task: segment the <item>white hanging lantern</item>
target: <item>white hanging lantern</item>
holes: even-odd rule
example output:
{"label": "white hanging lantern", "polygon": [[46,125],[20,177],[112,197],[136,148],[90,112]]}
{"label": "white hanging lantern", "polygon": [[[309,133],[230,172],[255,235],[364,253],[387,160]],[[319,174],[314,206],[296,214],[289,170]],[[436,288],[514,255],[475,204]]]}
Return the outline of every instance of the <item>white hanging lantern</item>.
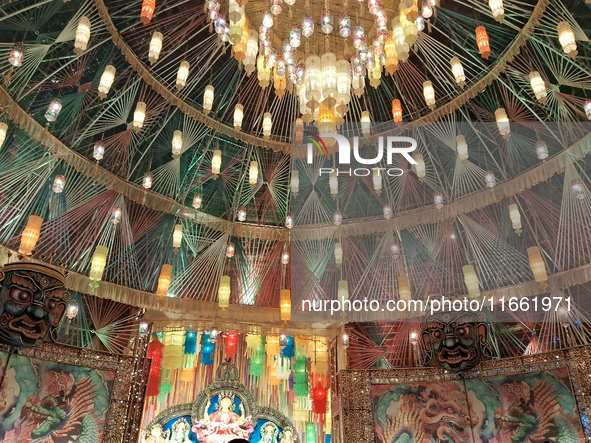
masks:
{"label": "white hanging lantern", "polygon": [[212,107],[214,99],[214,88],[212,85],[208,85],[205,89],[203,97],[203,108],[206,113],[209,113],[212,109]]}
{"label": "white hanging lantern", "polygon": [[338,94],[337,83],[337,73],[336,56],[332,53],[324,53],[321,58],[322,66],[322,95],[324,98],[324,105],[330,108],[336,104],[336,98]]}
{"label": "white hanging lantern", "polygon": [[221,169],[222,159],[222,154],[221,150],[217,149],[213,151],[212,162],[212,174],[216,179],[220,173]]}
{"label": "white hanging lantern", "polygon": [[226,251],[226,257],[230,258],[234,257],[235,253],[235,246],[233,242],[229,242],[231,243],[228,243]]}
{"label": "white hanging lantern", "polygon": [[571,26],[569,22],[565,21],[560,21],[557,26],[557,29],[559,40],[564,52],[571,58],[575,58],[578,53],[576,41],[574,33]]}
{"label": "white hanging lantern", "polygon": [[435,92],[431,81],[425,81],[423,84],[423,92],[425,101],[427,105],[431,110],[435,109],[435,102],[436,104],[435,96]]}
{"label": "white hanging lantern", "polygon": [[395,242],[390,245],[390,252],[395,260],[399,258],[400,258],[400,246],[396,243]]}
{"label": "white hanging lantern", "polygon": [[585,190],[582,180],[578,179],[575,179],[571,181],[571,189],[576,198],[581,200],[584,199],[586,193]]}
{"label": "white hanging lantern", "polygon": [[376,192],[379,195],[381,193],[382,187],[382,176],[379,168],[374,168],[373,171],[373,187]]}
{"label": "white hanging lantern", "polygon": [[86,17],[82,15],[79,20],[77,28],[75,32],[74,52],[78,56],[82,55],[86,51],[90,36],[91,25],[90,20]]}
{"label": "white hanging lantern", "polygon": [[200,209],[202,205],[203,201],[203,197],[201,193],[196,193],[193,198],[192,202],[192,206],[196,209]]}
{"label": "white hanging lantern", "polygon": [[291,212],[286,213],[285,226],[287,229],[292,229],[293,227],[293,216]]}
{"label": "white hanging lantern", "polygon": [[145,189],[149,189],[152,187],[153,181],[153,176],[151,172],[147,171],[144,175],[142,181],[142,185]]}
{"label": "white hanging lantern", "polygon": [[26,52],[26,48],[24,44],[18,43],[14,45],[9,54],[8,61],[12,66],[16,67],[20,67],[24,60]]}
{"label": "white hanging lantern", "polygon": [[62,104],[59,101],[55,100],[49,104],[45,114],[44,116],[48,122],[52,122],[56,121],[62,108]]}
{"label": "white hanging lantern", "polygon": [[272,115],[269,111],[264,113],[263,124],[263,134],[265,139],[269,139],[271,135],[272,127]]}
{"label": "white hanging lantern", "polygon": [[89,274],[89,279],[92,281],[90,285],[92,287],[97,287],[99,286],[95,283],[101,280],[106,266],[107,260],[108,250],[107,246],[97,245],[91,260],[91,266]]}
{"label": "white hanging lantern", "polygon": [[149,51],[148,58],[150,63],[153,64],[158,60],[162,48],[163,40],[163,34],[157,31],[153,33],[149,46]]}
{"label": "white hanging lantern", "polygon": [[178,158],[181,155],[182,151],[183,138],[182,131],[178,130],[175,130],[173,134],[172,143],[172,153],[174,158]]}
{"label": "white hanging lantern", "polygon": [[512,226],[516,233],[519,234],[521,233],[522,224],[521,221],[521,217],[518,206],[517,204],[512,204],[510,205],[509,206],[509,216],[512,223]]}
{"label": "white hanging lantern", "polygon": [[291,173],[291,180],[290,182],[291,192],[294,197],[296,197],[299,191],[300,180],[299,179],[299,171],[297,170],[292,170]]}
{"label": "white hanging lantern", "polygon": [[174,228],[173,235],[173,248],[177,249],[180,248],[181,244],[182,244],[183,232],[182,225],[180,224],[176,224]]}
{"label": "white hanging lantern", "polygon": [[66,181],[66,177],[63,175],[57,175],[54,179],[52,190],[54,193],[58,194],[63,192]]}
{"label": "white hanging lantern", "polygon": [[286,251],[285,250],[282,254],[281,258],[281,262],[284,266],[285,265],[289,264],[289,259],[290,257],[288,252]]}
{"label": "white hanging lantern", "polygon": [[322,78],[321,79],[322,73],[321,69],[322,67],[321,59],[315,55],[307,57],[305,71],[303,82],[305,82],[307,106],[312,110],[314,110],[319,106],[319,102],[321,98]]}
{"label": "white hanging lantern", "polygon": [[406,41],[406,37],[404,33],[404,29],[401,22],[400,17],[393,17],[392,24],[393,34],[392,34],[396,47],[396,51],[398,59],[402,62],[406,62],[408,60],[410,47]]}
{"label": "white hanging lantern", "polygon": [[242,126],[243,116],[243,105],[241,104],[237,104],[234,111],[234,128],[238,130],[241,130]]}
{"label": "white hanging lantern", "polygon": [[8,125],[6,123],[2,122],[0,122],[0,149],[6,139],[8,129]]}
{"label": "white hanging lantern", "polygon": [[370,116],[369,111],[362,111],[361,118],[361,125],[362,133],[365,135],[369,135],[371,131],[371,120]]}
{"label": "white hanging lantern", "polygon": [[504,11],[503,0],[489,0],[489,6],[491,10],[492,14],[496,21],[500,23],[502,23],[504,19]]}
{"label": "white hanging lantern", "polygon": [[107,65],[104,70],[99,81],[98,92],[98,96],[102,99],[106,98],[114,81],[116,71],[115,67],[111,65]]}
{"label": "white hanging lantern", "polygon": [[339,300],[341,304],[341,307],[344,308],[344,302],[349,300],[349,294],[348,281],[346,280],[339,280],[338,283],[337,295]]}
{"label": "white hanging lantern", "polygon": [[118,207],[114,208],[113,209],[110,217],[110,221],[115,225],[119,224],[121,222],[122,214],[122,209]]}
{"label": "white hanging lantern", "polygon": [[237,215],[237,219],[242,222],[246,220],[247,212],[245,207],[243,206],[241,206],[238,211]]}
{"label": "white hanging lantern", "polygon": [[388,204],[387,204],[383,206],[383,217],[388,220],[392,218],[393,214],[392,207]]}
{"label": "white hanging lantern", "polygon": [[535,146],[536,154],[538,158],[538,159],[542,160],[546,159],[549,155],[547,144],[542,140],[538,140]]}
{"label": "white hanging lantern", "polygon": [[434,194],[434,202],[437,209],[441,209],[444,205],[444,197],[442,193],[439,192]]}
{"label": "white hanging lantern", "polygon": [[450,59],[451,68],[456,82],[461,88],[464,88],[466,84],[466,78],[464,70],[460,60],[456,55]]}
{"label": "white hanging lantern", "polygon": [[103,159],[104,157],[105,149],[101,142],[96,142],[93,148],[93,158],[98,161],[97,162]]}
{"label": "white hanging lantern", "polygon": [[584,109],[587,119],[591,121],[591,100],[588,100],[584,105]]}
{"label": "white hanging lantern", "polygon": [[465,161],[469,158],[468,147],[466,140],[464,135],[458,135],[456,138],[456,149],[458,156],[461,161]]}
{"label": "white hanging lantern", "polygon": [[422,154],[416,154],[413,158],[416,163],[413,166],[417,175],[420,179],[424,178],[426,175],[426,168],[424,160]]}
{"label": "white hanging lantern", "polygon": [[529,73],[530,84],[535,95],[538,101],[542,104],[546,102],[547,96],[546,88],[545,83],[538,71],[533,71]]}
{"label": "white hanging lantern", "polygon": [[190,65],[188,61],[182,61],[177,72],[176,87],[179,91],[183,89],[186,85],[189,73]]}
{"label": "white hanging lantern", "polygon": [[250,187],[254,189],[258,181],[258,175],[259,171],[258,166],[258,162],[256,161],[252,161],[250,162],[249,175],[249,181]]}
{"label": "white hanging lantern", "polygon": [[218,306],[223,310],[229,307],[229,303],[231,294],[231,283],[230,276],[226,275],[221,276],[218,291]]}
{"label": "white hanging lantern", "polygon": [[336,197],[338,194],[338,179],[336,171],[333,170],[333,171],[329,173],[329,184],[330,192],[333,197]]}
{"label": "white hanging lantern", "polygon": [[485,183],[488,188],[491,188],[495,187],[496,183],[496,180],[494,172],[489,170],[485,172]]}
{"label": "white hanging lantern", "polygon": [[337,101],[339,104],[340,112],[344,115],[346,106],[350,102],[351,96],[351,78],[350,65],[347,60],[338,60],[336,65],[337,67]]}
{"label": "white hanging lantern", "polygon": [[334,248],[334,252],[335,262],[337,265],[341,265],[343,260],[343,254],[342,245],[340,242],[336,242]]}
{"label": "white hanging lantern", "polygon": [[146,104],[143,102],[138,102],[135,109],[134,114],[134,119],[132,125],[134,129],[139,130],[142,128],[145,120],[146,112]]}
{"label": "white hanging lantern", "polygon": [[509,136],[510,132],[510,128],[509,119],[504,108],[498,108],[495,112],[495,117],[498,129],[501,135],[505,137]]}
{"label": "white hanging lantern", "polygon": [[472,265],[463,266],[464,281],[468,290],[469,295],[472,297],[477,297],[480,295],[479,280],[477,274],[476,274]]}
{"label": "white hanging lantern", "polygon": [[343,216],[341,212],[339,211],[335,211],[335,212],[333,215],[333,223],[335,226],[339,226],[342,224]]}

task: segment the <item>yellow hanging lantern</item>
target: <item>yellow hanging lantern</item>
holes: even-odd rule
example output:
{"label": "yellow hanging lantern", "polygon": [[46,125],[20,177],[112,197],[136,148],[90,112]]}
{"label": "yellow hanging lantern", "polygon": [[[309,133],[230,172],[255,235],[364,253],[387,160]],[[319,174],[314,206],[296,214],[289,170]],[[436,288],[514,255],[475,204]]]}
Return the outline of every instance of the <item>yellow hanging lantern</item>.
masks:
{"label": "yellow hanging lantern", "polygon": [[265,56],[262,54],[260,54],[257,59],[257,73],[260,87],[264,89],[270,85],[271,69],[265,59]]}
{"label": "yellow hanging lantern", "polygon": [[463,266],[464,281],[467,287],[469,295],[472,297],[476,297],[480,295],[479,280],[476,274],[472,265]]}
{"label": "yellow hanging lantern", "polygon": [[274,357],[280,355],[281,352],[280,347],[279,336],[266,336],[265,351],[267,355],[267,366],[274,366]]}
{"label": "yellow hanging lantern", "polygon": [[75,36],[74,51],[77,56],[81,55],[86,51],[90,36],[91,25],[90,21],[87,17],[83,16],[79,19],[77,28],[75,32]]}
{"label": "yellow hanging lantern", "polygon": [[241,130],[242,126],[243,116],[243,105],[241,104],[237,104],[234,111],[234,128],[238,130]]}
{"label": "yellow hanging lantern", "polygon": [[261,335],[259,334],[248,334],[246,337],[246,342],[247,348],[251,351],[256,351],[261,345]]}
{"label": "yellow hanging lantern", "polygon": [[183,89],[186,85],[189,73],[190,65],[188,61],[182,61],[177,72],[176,87],[179,91]]}
{"label": "yellow hanging lantern", "polygon": [[218,291],[218,306],[222,309],[226,309],[229,305],[230,298],[231,294],[231,283],[230,276],[226,275],[221,276]]}
{"label": "yellow hanging lantern", "polygon": [[182,242],[183,234],[182,225],[180,224],[176,224],[174,228],[173,235],[173,248],[177,249],[180,248]]}
{"label": "yellow hanging lantern", "polygon": [[500,108],[495,111],[495,117],[498,129],[501,135],[506,138],[510,135],[510,128],[509,119],[504,108]]}
{"label": "yellow hanging lantern", "polygon": [[557,26],[557,29],[559,40],[564,52],[571,58],[575,58],[578,53],[576,41],[574,33],[571,26],[569,22],[565,21],[560,21]]}
{"label": "yellow hanging lantern", "polygon": [[263,134],[265,139],[269,139],[271,135],[272,127],[272,115],[269,111],[264,113],[263,124]]}
{"label": "yellow hanging lantern", "polygon": [[149,51],[148,58],[150,63],[153,64],[158,60],[162,48],[163,40],[163,36],[161,32],[155,31],[152,36],[149,46]]}
{"label": "yellow hanging lantern", "polygon": [[160,273],[158,280],[157,290],[156,291],[156,295],[163,297],[167,296],[172,280],[172,265],[168,264],[163,264]]}
{"label": "yellow hanging lantern", "polygon": [[428,107],[432,110],[434,110],[436,102],[435,97],[435,93],[434,88],[431,81],[425,81],[423,84],[423,92],[425,101]]}
{"label": "yellow hanging lantern", "polygon": [[214,88],[212,85],[208,85],[205,89],[203,97],[203,108],[206,113],[209,113],[212,109],[214,98]]}
{"label": "yellow hanging lantern", "polygon": [[111,65],[107,65],[104,70],[99,81],[98,92],[98,96],[102,99],[106,98],[114,81],[116,71],[115,67]]}
{"label": "yellow hanging lantern", "polygon": [[138,102],[135,109],[134,114],[134,119],[132,125],[134,129],[139,130],[142,128],[145,120],[146,114],[146,103],[142,102]]}
{"label": "yellow hanging lantern", "polygon": [[513,204],[509,205],[509,216],[512,223],[513,228],[518,235],[519,233],[520,235],[522,226],[520,212],[517,204]]}
{"label": "yellow hanging lantern", "polygon": [[222,159],[222,154],[221,150],[217,149],[213,151],[212,162],[212,174],[216,179],[220,173],[221,169]]}
{"label": "yellow hanging lantern", "polygon": [[172,143],[172,150],[173,158],[177,158],[181,155],[182,151],[183,137],[182,131],[178,130],[175,130],[173,134]]}
{"label": "yellow hanging lantern", "polygon": [[390,31],[389,36],[384,45],[384,51],[386,58],[385,64],[386,70],[389,74],[393,74],[397,71],[398,67],[398,58],[396,50],[396,43],[393,37],[392,31],[391,33]]}
{"label": "yellow hanging lantern", "polygon": [[451,68],[456,82],[461,88],[464,88],[466,84],[466,78],[464,70],[460,60],[456,55],[450,59]]}
{"label": "yellow hanging lantern", "polygon": [[90,286],[95,288],[99,285],[95,283],[102,279],[103,273],[106,266],[108,250],[107,246],[97,245],[91,260],[91,266],[89,275],[89,279],[92,281]]}
{"label": "yellow hanging lantern", "polygon": [[529,73],[530,84],[533,91],[539,103],[544,104],[547,98],[547,94],[545,82],[538,71],[533,71]]}
{"label": "yellow hanging lantern", "polygon": [[291,295],[289,289],[282,289],[280,293],[280,310],[281,320],[288,323],[291,319]]}
{"label": "yellow hanging lantern", "polygon": [[402,275],[398,277],[398,292],[400,300],[403,300],[408,301],[412,299],[410,285],[408,276],[404,275]]}
{"label": "yellow hanging lantern", "polygon": [[164,346],[162,353],[161,367],[166,370],[183,369],[184,363],[184,351],[185,335],[186,331],[185,328],[166,328],[163,334],[162,343]]}
{"label": "yellow hanging lantern", "polygon": [[529,261],[530,266],[534,275],[534,280],[539,283],[540,283],[539,288],[541,289],[545,289],[549,286],[545,283],[548,279],[548,277],[544,261],[541,254],[539,247],[531,247],[527,249]]}
{"label": "yellow hanging lantern", "polygon": [[249,173],[249,184],[252,189],[254,189],[255,188],[258,181],[258,176],[259,172],[258,163],[257,161],[252,161],[250,162]]}
{"label": "yellow hanging lantern", "polygon": [[34,215],[30,215],[28,219],[27,223],[21,235],[20,244],[18,249],[19,253],[26,255],[31,255],[35,249],[38,240],[40,236],[40,231],[43,220],[41,217]]}

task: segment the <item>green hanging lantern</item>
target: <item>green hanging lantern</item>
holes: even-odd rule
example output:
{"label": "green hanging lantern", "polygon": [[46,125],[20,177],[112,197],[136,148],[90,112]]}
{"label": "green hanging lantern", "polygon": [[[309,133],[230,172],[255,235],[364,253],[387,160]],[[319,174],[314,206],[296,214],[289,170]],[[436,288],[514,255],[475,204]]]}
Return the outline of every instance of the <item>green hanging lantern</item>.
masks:
{"label": "green hanging lantern", "polygon": [[314,423],[309,422],[306,426],[306,443],[317,443],[317,436],[316,427]]}

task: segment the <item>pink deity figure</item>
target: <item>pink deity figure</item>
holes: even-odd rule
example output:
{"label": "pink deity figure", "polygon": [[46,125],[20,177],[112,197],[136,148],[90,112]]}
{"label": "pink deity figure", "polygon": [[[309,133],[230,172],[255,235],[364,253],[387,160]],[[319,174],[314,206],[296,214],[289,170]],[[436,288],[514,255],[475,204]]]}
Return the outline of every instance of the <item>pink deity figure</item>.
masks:
{"label": "pink deity figure", "polygon": [[232,397],[227,395],[221,397],[218,403],[218,410],[208,415],[209,403],[206,408],[203,419],[196,422],[192,429],[195,433],[200,441],[207,443],[227,443],[234,439],[239,438],[248,439],[253,430],[250,417],[244,417],[244,412],[242,406],[240,415],[234,412],[234,402]]}

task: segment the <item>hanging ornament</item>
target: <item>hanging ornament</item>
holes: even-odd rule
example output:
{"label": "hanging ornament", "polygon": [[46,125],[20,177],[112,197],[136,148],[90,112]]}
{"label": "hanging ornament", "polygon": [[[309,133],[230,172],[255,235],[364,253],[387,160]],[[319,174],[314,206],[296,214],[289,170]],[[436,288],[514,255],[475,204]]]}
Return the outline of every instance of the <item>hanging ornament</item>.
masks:
{"label": "hanging ornament", "polygon": [[149,24],[153,17],[156,5],[156,1],[154,0],[143,0],[141,11],[140,18],[143,24],[145,25]]}
{"label": "hanging ornament", "polygon": [[183,136],[182,132],[179,130],[175,130],[173,134],[172,143],[171,142],[172,147],[171,151],[172,151],[173,158],[179,158],[182,152]]}
{"label": "hanging ornament", "polygon": [[289,264],[289,258],[290,260],[289,252],[285,251],[284,251],[281,256],[281,262],[284,266],[285,265]]}
{"label": "hanging ornament", "polygon": [[392,102],[392,112],[393,120],[396,124],[398,127],[402,122],[403,111],[402,108],[401,103],[399,99],[394,99]]}
{"label": "hanging ornament", "polygon": [[479,51],[483,59],[488,59],[491,53],[490,42],[485,26],[478,26],[475,31],[476,35],[476,41]]}
{"label": "hanging ornament", "polygon": [[172,265],[168,264],[163,264],[161,268],[160,274],[158,278],[157,286],[156,295],[163,297],[167,296],[172,280]]}
{"label": "hanging ornament", "polygon": [[237,104],[234,111],[234,128],[238,130],[241,130],[242,126],[243,116],[243,105],[241,104]]}
{"label": "hanging ornament", "polygon": [[504,108],[500,108],[495,111],[495,117],[498,129],[500,133],[504,138],[508,138],[510,134],[510,126],[509,119]]}
{"label": "hanging ornament", "polygon": [[270,11],[266,11],[263,15],[262,21],[262,25],[267,28],[269,28],[273,27],[274,23],[274,17],[273,13],[269,10]]}
{"label": "hanging ornament", "polygon": [[530,84],[533,91],[539,103],[543,104],[546,102],[547,96],[545,82],[538,71],[533,71],[529,73]]}
{"label": "hanging ornament", "polygon": [[378,168],[373,168],[373,175],[372,179],[373,183],[373,187],[377,194],[380,195],[382,190],[382,176],[380,173],[380,169]]}
{"label": "hanging ornament", "polygon": [[226,275],[220,276],[220,281],[218,291],[218,306],[224,311],[229,305],[231,293],[231,283],[230,276]]}
{"label": "hanging ornament", "polygon": [[397,260],[399,257],[400,259],[400,246],[396,243],[395,242],[390,245],[390,252],[395,260]]}
{"label": "hanging ornament", "polygon": [[534,275],[534,280],[540,284],[538,287],[543,290],[549,286],[545,282],[549,279],[546,271],[545,264],[540,251],[539,247],[529,247],[527,251],[530,267]]}
{"label": "hanging ornament", "polygon": [[413,347],[417,346],[418,344],[418,338],[419,336],[416,330],[415,331],[414,329],[409,332],[409,341]]}
{"label": "hanging ornament", "polygon": [[468,147],[466,140],[464,135],[459,135],[457,136],[456,137],[456,151],[458,155],[458,158],[463,162],[467,160],[469,158]]}
{"label": "hanging ornament", "polygon": [[585,190],[582,180],[578,179],[575,179],[571,181],[571,188],[572,192],[578,200],[579,199],[584,199],[586,193]]}
{"label": "hanging ornament", "polygon": [[504,12],[503,0],[489,0],[489,6],[491,10],[492,14],[496,21],[500,23],[502,23],[505,15]]}
{"label": "hanging ornament", "polygon": [[369,135],[371,131],[371,120],[370,116],[369,111],[362,111],[361,117],[360,122],[361,120],[361,124],[362,134],[367,135]]}
{"label": "hanging ornament", "polygon": [[153,181],[153,176],[151,172],[147,171],[144,175],[142,181],[142,185],[145,189],[149,189],[152,187]]}
{"label": "hanging ornament", "polygon": [[224,344],[225,352],[227,357],[234,357],[237,353],[239,334],[235,332],[229,332],[224,339]]}
{"label": "hanging ornament", "polygon": [[387,204],[383,206],[383,217],[388,220],[392,218],[393,217],[393,213],[392,208],[390,205]]}
{"label": "hanging ornament", "polygon": [[255,188],[258,181],[258,173],[259,175],[258,162],[256,161],[252,161],[250,162],[249,173],[249,184],[252,189],[254,189]]}
{"label": "hanging ornament", "polygon": [[343,261],[343,253],[342,246],[340,242],[336,242],[334,248],[334,254],[335,262],[337,265],[341,265]]}
{"label": "hanging ornament", "polygon": [[221,35],[225,33],[226,25],[227,27],[227,22],[225,16],[220,14],[215,20],[214,25],[214,29],[217,34]]}
{"label": "hanging ornament", "polygon": [[30,215],[26,225],[22,232],[20,239],[20,243],[18,248],[18,252],[24,255],[32,255],[35,248],[38,240],[40,236],[40,232],[43,220],[41,217],[34,215]]}
{"label": "hanging ornament", "polygon": [[350,338],[348,334],[347,333],[343,333],[341,337],[341,344],[344,349],[347,349],[350,345]]}
{"label": "hanging ornament", "polygon": [[97,245],[91,260],[91,265],[89,275],[89,279],[91,280],[90,287],[97,288],[98,286],[97,282],[101,280],[106,266],[107,260],[108,250],[107,246]]}
{"label": "hanging ornament", "polygon": [[434,110],[436,106],[435,107],[436,102],[435,97],[435,92],[431,81],[425,81],[423,84],[423,92],[425,101],[428,107],[432,110]]}
{"label": "hanging ornament", "polygon": [[345,302],[349,300],[349,292],[348,281],[346,280],[340,280],[338,281],[337,292],[337,297],[341,304],[341,307],[344,309],[346,303]]}
{"label": "hanging ornament", "polygon": [[302,33],[304,37],[308,38],[312,36],[314,32],[314,21],[312,17],[308,15],[304,15],[302,22]]}
{"label": "hanging ornament", "polygon": [[416,174],[419,179],[423,179],[426,175],[426,168],[424,160],[422,154],[416,154],[412,159],[416,162],[413,166],[414,169]]}
{"label": "hanging ornament", "polygon": [[54,179],[52,190],[54,193],[58,194],[63,192],[66,181],[66,177],[63,175],[57,175]]}
{"label": "hanging ornament", "polygon": [[323,33],[329,35],[327,34],[333,33],[332,32],[334,28],[334,19],[330,11],[326,10],[322,12],[321,21],[321,29]]}
{"label": "hanging ornament", "polygon": [[488,188],[492,188],[495,187],[496,183],[495,175],[494,172],[489,170],[485,172],[485,183]]}
{"label": "hanging ornament", "polygon": [[183,89],[186,85],[189,73],[190,66],[189,62],[185,61],[182,61],[177,72],[176,85],[177,90],[179,91]]}
{"label": "hanging ornament", "polygon": [[272,115],[269,111],[264,113],[262,128],[263,126],[263,134],[265,139],[269,139],[271,135],[272,127]]}
{"label": "hanging ornament", "polygon": [[97,162],[103,159],[104,158],[105,148],[102,144],[101,142],[96,142],[93,148],[93,158],[98,161]]}
{"label": "hanging ornament", "polygon": [[424,3],[422,6],[421,10],[421,14],[424,19],[426,19],[430,18],[433,14],[433,8],[428,3]]}
{"label": "hanging ornament", "polygon": [[470,297],[476,297],[480,296],[479,280],[477,274],[476,274],[472,265],[467,265],[462,268],[464,276],[464,281],[468,290]]}
{"label": "hanging ornament", "polygon": [[338,179],[336,171],[332,170],[329,174],[329,184],[330,192],[334,199],[338,194]]}
{"label": "hanging ornament", "polygon": [[220,174],[222,161],[222,154],[221,150],[217,149],[213,151],[212,162],[212,174],[215,180],[218,176]]}
{"label": "hanging ornament", "polygon": [[339,23],[339,32],[341,37],[346,38],[350,36],[352,31],[351,28],[351,19],[349,15],[345,12],[341,15]]}
{"label": "hanging ornament", "polygon": [[235,253],[235,246],[233,242],[229,242],[231,243],[228,243],[226,251],[226,257],[230,258],[234,257]]}
{"label": "hanging ornament", "polygon": [[535,148],[538,159],[543,160],[547,158],[549,156],[547,144],[542,140],[540,140],[536,142]]}
{"label": "hanging ornament", "polygon": [[386,71],[390,74],[394,74],[398,69],[398,63],[399,65],[398,57],[396,49],[396,43],[391,34],[390,33],[390,37],[385,41],[384,48],[385,57],[386,57],[385,63]]}
{"label": "hanging ornament", "polygon": [[205,89],[203,97],[203,108],[206,113],[209,113],[212,109],[212,107],[214,99],[214,88],[212,85],[208,85]]}
{"label": "hanging ornament", "polygon": [[121,220],[122,216],[122,212],[121,208],[117,207],[113,209],[110,217],[110,221],[115,225],[119,224]]}
{"label": "hanging ornament", "polygon": [[578,53],[576,41],[574,33],[570,24],[568,21],[562,21],[557,24],[557,29],[559,40],[564,52],[571,58],[574,59]]}
{"label": "hanging ornament", "polygon": [[173,237],[173,248],[177,249],[180,248],[181,244],[182,244],[183,232],[182,225],[180,224],[176,224],[174,228],[173,234],[172,239]]}
{"label": "hanging ornament", "polygon": [[151,360],[151,365],[146,392],[146,396],[149,397],[158,396],[160,392],[161,366],[162,357],[164,345],[159,340],[157,336],[155,336],[148,346],[147,354],[147,358]]}
{"label": "hanging ornament", "polygon": [[584,105],[584,109],[587,119],[591,121],[591,100],[588,100]]}
{"label": "hanging ornament", "polygon": [[285,226],[287,229],[292,229],[293,227],[293,217],[291,212],[286,213]]}
{"label": "hanging ornament", "polygon": [[138,333],[141,338],[142,336],[142,338],[147,336],[149,329],[150,324],[146,321],[141,321],[138,327]]}
{"label": "hanging ornament", "polygon": [[444,198],[443,194],[438,192],[434,194],[434,202],[437,209],[439,209],[443,208],[444,204]]}
{"label": "hanging ornament", "polygon": [[137,130],[140,130],[143,126],[145,120],[146,114],[146,103],[142,102],[138,102],[135,109],[134,114],[134,118],[132,124],[133,128]]}
{"label": "hanging ornament", "polygon": [[466,84],[466,78],[463,67],[460,60],[456,55],[450,59],[450,62],[453,74],[457,84],[462,88],[464,88]]}
{"label": "hanging ornament", "polygon": [[238,210],[237,215],[237,219],[242,222],[246,220],[247,212],[245,207],[243,206],[241,206]]}
{"label": "hanging ornament", "polygon": [[335,211],[333,215],[333,223],[335,226],[339,226],[342,224],[343,216],[341,212],[339,211]]}
{"label": "hanging ornament", "polygon": [[291,319],[291,295],[289,289],[282,289],[280,293],[280,313],[281,321],[285,322],[289,322]]}
{"label": "hanging ornament", "polygon": [[12,66],[16,67],[20,67],[24,61],[26,53],[26,49],[25,45],[21,43],[16,43],[12,48],[9,54],[8,61]]}
{"label": "hanging ornament", "polygon": [[400,300],[403,300],[408,301],[412,299],[410,285],[408,276],[404,275],[402,275],[398,277],[398,292]]}
{"label": "hanging ornament", "polygon": [[116,71],[115,67],[111,65],[107,65],[104,70],[101,76],[99,81],[98,92],[98,96],[102,99],[106,98],[114,81]]}
{"label": "hanging ornament", "polygon": [[271,11],[273,15],[277,16],[281,14],[282,10],[282,0],[273,0],[272,2]]}
{"label": "hanging ornament", "polygon": [[521,229],[522,228],[521,217],[517,204],[513,204],[509,205],[509,216],[512,223],[512,226],[515,231],[518,235],[522,232]]}
{"label": "hanging ornament", "polygon": [[150,63],[153,64],[158,60],[162,48],[163,40],[163,36],[161,32],[155,31],[152,36],[149,46],[149,51],[148,58]]}
{"label": "hanging ornament", "polygon": [[45,114],[45,118],[48,122],[52,122],[56,121],[62,108],[62,104],[59,101],[55,100],[49,104]]}
{"label": "hanging ornament", "polygon": [[88,42],[90,38],[90,34],[91,24],[88,18],[82,15],[79,20],[77,28],[75,32],[74,52],[78,56],[82,55],[86,51]]}

